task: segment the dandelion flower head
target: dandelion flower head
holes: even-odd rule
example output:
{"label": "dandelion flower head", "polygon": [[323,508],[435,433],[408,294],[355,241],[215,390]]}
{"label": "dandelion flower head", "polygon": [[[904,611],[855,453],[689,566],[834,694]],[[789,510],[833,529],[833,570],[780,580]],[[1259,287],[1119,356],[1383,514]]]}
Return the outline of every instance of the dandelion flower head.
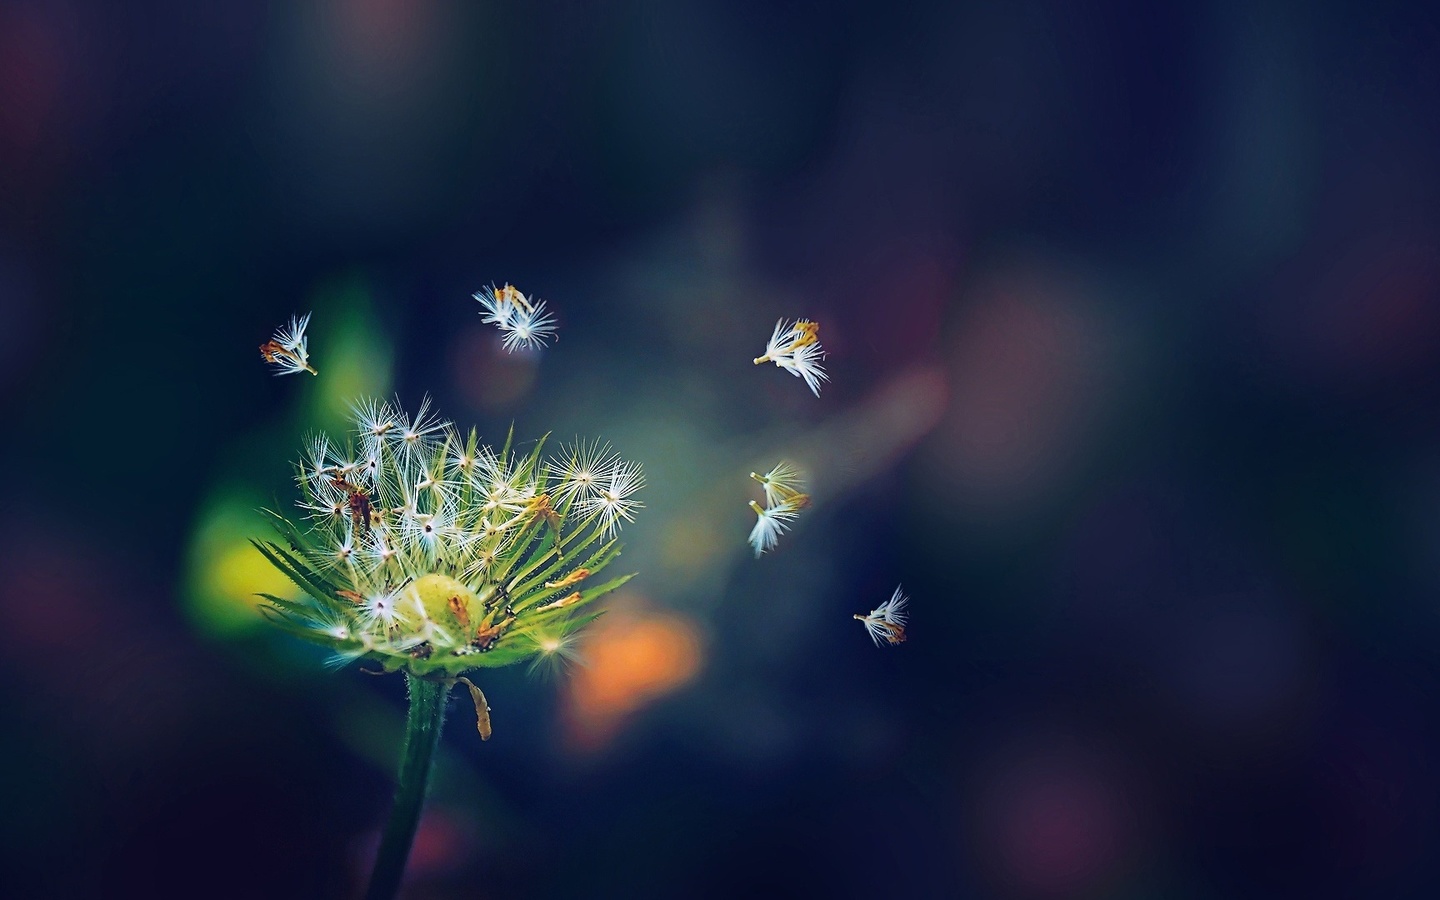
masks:
{"label": "dandelion flower head", "polygon": [[274,513],[273,521],[284,542],[257,542],[260,551],[308,595],[298,600],[267,596],[269,617],[288,631],[333,649],[336,663],[369,658],[387,670],[454,677],[471,668],[499,666],[568,651],[571,635],[591,619],[581,609],[628,580],[628,575],[597,584],[590,579],[620,554],[616,534],[640,504],[630,496],[644,484],[640,468],[596,444],[578,443],[550,459],[543,457],[544,439],[521,455],[508,442],[498,451],[434,415],[426,402],[410,417],[395,404],[366,400],[355,405],[353,432],[338,441],[321,434],[310,439],[297,471],[302,522]]}

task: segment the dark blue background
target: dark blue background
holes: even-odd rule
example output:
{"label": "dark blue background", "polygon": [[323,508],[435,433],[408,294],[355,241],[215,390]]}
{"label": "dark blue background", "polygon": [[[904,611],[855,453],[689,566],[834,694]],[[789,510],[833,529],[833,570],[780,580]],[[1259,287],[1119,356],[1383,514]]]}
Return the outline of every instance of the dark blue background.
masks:
{"label": "dark blue background", "polygon": [[[187,556],[208,496],[237,478],[282,499],[306,421],[286,417],[327,373],[322,325],[345,312],[336,282],[366,298],[407,405],[428,390],[446,415],[487,432],[604,434],[648,466],[647,519],[627,534],[642,573],[627,603],[682,616],[702,639],[699,676],[638,711],[599,747],[576,748],[555,685],[504,672],[488,681],[497,738],[481,747],[456,702],[433,806],[442,813],[407,897],[808,896],[1035,898],[1425,897],[1440,895],[1436,809],[1440,796],[1440,423],[1440,25],[1424,4],[721,3],[501,4],[335,0],[308,5],[3,2],[0,9],[0,462],[7,475],[0,526],[0,861],[14,896],[337,897],[351,895],[386,805],[399,683],[320,668],[265,637],[217,638],[185,611]],[[772,558],[745,553],[746,470],[792,447],[816,457],[815,508]],[[560,342],[511,371],[480,329],[469,291],[507,279],[548,299],[562,316]],[[833,380],[818,401],[780,371],[749,367],[778,316],[819,318]],[[317,381],[269,378],[253,350],[285,317],[314,307]],[[900,584],[914,597],[910,642],[877,650],[852,620]],[[379,717],[377,755],[359,752],[368,718]],[[697,562],[675,548],[725,541]]]}

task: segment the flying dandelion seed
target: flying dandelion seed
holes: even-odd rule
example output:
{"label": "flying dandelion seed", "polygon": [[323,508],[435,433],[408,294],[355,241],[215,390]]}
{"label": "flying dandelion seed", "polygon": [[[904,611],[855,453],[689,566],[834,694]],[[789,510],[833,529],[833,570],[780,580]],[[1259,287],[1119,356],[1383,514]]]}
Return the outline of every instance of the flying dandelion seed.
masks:
{"label": "flying dandelion seed", "polygon": [[897,586],[891,598],[865,615],[856,614],[853,618],[862,622],[877,646],[885,645],[896,646],[906,640],[907,606],[908,598],[903,592],[901,587]]}
{"label": "flying dandelion seed", "polygon": [[826,356],[818,340],[819,323],[801,319],[789,325],[783,318],[777,322],[763,354],[752,361],[757,365],[768,361],[802,379],[818,398],[821,383],[830,380],[820,363]]}
{"label": "flying dandelion seed", "polygon": [[756,558],[774,549],[778,543],[779,536],[786,532],[798,514],[798,507],[788,502],[773,506],[763,508],[753,501],[748,503],[757,516],[757,521],[750,532],[749,541]]}
{"label": "flying dandelion seed", "polygon": [[801,510],[809,505],[811,498],[801,490],[803,486],[799,470],[790,463],[782,461],[763,476],[751,471],[750,477],[762,485],[767,505],[763,508],[754,501],[749,501],[749,505],[757,515],[757,521],[750,532],[749,542],[757,559],[777,546],[779,537],[786,532]]}
{"label": "flying dandelion seed", "polygon": [[808,503],[808,497],[802,493],[802,482],[799,470],[792,464],[781,461],[763,476],[751,471],[750,477],[762,485],[765,495],[766,506],[770,506],[804,497]]}
{"label": "flying dandelion seed", "polygon": [[279,328],[268,342],[260,346],[259,350],[265,362],[276,367],[276,375],[295,374],[304,371],[317,376],[317,371],[309,365],[307,339],[304,333],[312,314],[308,313],[301,317],[292,317],[288,324]]}
{"label": "flying dandelion seed", "polygon": [[507,351],[545,347],[556,335],[556,319],[546,309],[544,301],[530,298],[511,285],[507,284],[500,288],[488,287],[472,295],[481,305],[482,322],[496,325],[504,336],[503,345]]}

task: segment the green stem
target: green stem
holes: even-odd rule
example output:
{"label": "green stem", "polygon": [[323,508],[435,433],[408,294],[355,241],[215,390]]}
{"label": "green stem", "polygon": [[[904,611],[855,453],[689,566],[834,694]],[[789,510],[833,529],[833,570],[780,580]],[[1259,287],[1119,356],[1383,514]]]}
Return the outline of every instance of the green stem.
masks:
{"label": "green stem", "polygon": [[366,900],[393,900],[398,891],[423,807],[435,750],[441,733],[450,684],[406,674],[409,691],[409,707],[399,769],[394,805],[384,831],[368,890],[365,895]]}

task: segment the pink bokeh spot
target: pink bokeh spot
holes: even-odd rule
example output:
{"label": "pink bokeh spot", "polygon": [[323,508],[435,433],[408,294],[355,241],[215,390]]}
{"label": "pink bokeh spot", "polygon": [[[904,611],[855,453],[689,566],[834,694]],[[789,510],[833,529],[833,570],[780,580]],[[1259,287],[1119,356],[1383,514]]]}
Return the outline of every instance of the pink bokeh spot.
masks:
{"label": "pink bokeh spot", "polygon": [[1008,799],[1008,805],[1000,814],[998,838],[1003,866],[1017,884],[1049,894],[1066,893],[1090,883],[1111,868],[1117,860],[1118,824],[1114,799],[1099,783],[1069,773],[1052,775],[1021,786]]}
{"label": "pink bokeh spot", "polygon": [[1122,387],[1116,352],[1115,326],[1086,295],[1078,276],[1043,271],[1039,266],[1001,271],[981,281],[969,293],[949,344],[949,368],[953,389],[947,419],[938,427],[930,461],[936,485],[963,515],[992,524],[1002,517],[1021,517],[1051,492],[1085,455]]}
{"label": "pink bokeh spot", "polygon": [[14,7],[0,7],[0,154],[15,161],[29,161],[38,151],[59,112],[58,106],[62,98],[67,65],[58,23],[37,6],[18,5]]}
{"label": "pink bokeh spot", "polygon": [[973,826],[982,864],[1008,896],[1046,898],[1091,896],[1120,878],[1138,850],[1137,818],[1122,762],[1109,754],[1077,750],[1039,749],[1008,753],[996,760],[981,786]]}

